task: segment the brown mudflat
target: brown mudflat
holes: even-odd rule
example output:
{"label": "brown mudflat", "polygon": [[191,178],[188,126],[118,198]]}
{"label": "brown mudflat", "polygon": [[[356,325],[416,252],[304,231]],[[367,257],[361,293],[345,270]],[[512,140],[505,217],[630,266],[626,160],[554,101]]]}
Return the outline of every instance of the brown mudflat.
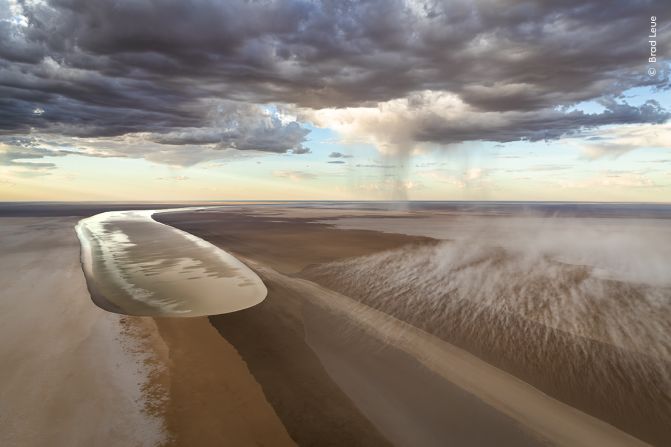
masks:
{"label": "brown mudflat", "polygon": [[[507,318],[505,326],[485,309],[479,313],[483,330],[477,335],[460,330],[458,312],[452,324],[434,325],[423,323],[421,315],[404,313],[395,309],[394,315],[474,353],[492,364],[512,373],[550,395],[654,445],[668,445],[671,441],[671,433],[667,430],[670,415],[668,397],[656,387],[663,380],[658,369],[653,368],[642,377],[627,375],[627,371],[648,361],[645,357],[524,320]],[[304,277],[374,306],[361,290],[340,280],[340,275],[330,275],[314,267],[336,260],[356,257],[413,244],[420,245],[436,243],[432,239],[360,230],[339,230],[311,219],[254,214],[250,211],[225,210],[221,212],[164,214],[157,219],[192,233],[224,248],[232,253],[269,266],[280,272]],[[294,352],[287,359],[267,357],[251,349],[249,332],[264,326],[266,320],[274,319],[278,327],[264,329],[270,334],[263,340],[275,340],[265,353],[282,356],[291,351],[288,347],[275,349],[288,336],[282,332],[289,327],[296,331],[288,340],[299,345],[303,336],[303,321],[300,312],[289,310],[292,306],[300,310],[305,308],[289,302],[301,300],[268,283],[270,293],[268,303],[253,311],[211,318],[212,323],[240,352],[288,430],[298,442],[318,438],[319,427],[304,428],[305,414],[300,405],[288,404],[287,389],[273,378],[283,370],[307,377],[317,376],[318,365],[310,361],[301,373],[296,370]],[[552,351],[538,352],[528,337],[552,341],[541,346],[554,346]],[[336,406],[344,413],[357,414],[356,410]],[[524,349],[503,349],[503,346],[529,346]],[[309,357],[314,354],[304,349],[302,355]],[[324,389],[322,383],[314,389]],[[309,400],[321,396],[315,393]]]}
{"label": "brown mudflat", "polygon": [[167,429],[172,436],[171,444],[181,446],[220,446],[225,445],[248,446],[260,445],[273,446],[288,446],[295,445],[264,396],[263,392],[234,348],[216,332],[205,317],[190,318],[154,318],[158,337],[162,345],[163,361],[166,368],[163,374],[157,375],[153,379],[162,384],[167,394],[162,402],[158,405],[159,411],[165,419]]}
{"label": "brown mudflat", "polygon": [[297,273],[309,265],[327,262],[348,257],[361,256],[410,244],[436,243],[430,238],[383,233],[374,231],[358,230],[341,231],[326,225],[316,223],[310,218],[290,218],[275,216],[263,216],[227,208],[224,211],[209,211],[205,213],[183,212],[163,213],[153,216],[155,220],[171,225],[200,237],[212,243],[244,257],[248,257],[284,273]]}
{"label": "brown mudflat", "polygon": [[302,446],[384,446],[390,444],[357,409],[353,403],[331,380],[316,355],[305,342],[303,322],[302,298],[275,284],[269,283],[269,296],[263,303],[246,311],[210,317],[212,324],[240,353],[271,404],[295,441]]}

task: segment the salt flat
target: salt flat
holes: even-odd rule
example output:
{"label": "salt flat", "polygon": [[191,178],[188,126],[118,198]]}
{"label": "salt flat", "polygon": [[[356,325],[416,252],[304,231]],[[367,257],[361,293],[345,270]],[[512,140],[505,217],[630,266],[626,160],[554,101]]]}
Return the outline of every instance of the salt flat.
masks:
{"label": "salt flat", "polygon": [[97,308],[90,301],[79,260],[79,246],[74,230],[77,219],[69,217],[48,218],[0,218],[0,341],[0,438],[0,446],[101,446],[158,445],[167,439],[161,419],[144,411],[147,401],[143,393],[151,372],[145,361],[151,358],[151,353],[141,342],[124,331],[120,316]]}

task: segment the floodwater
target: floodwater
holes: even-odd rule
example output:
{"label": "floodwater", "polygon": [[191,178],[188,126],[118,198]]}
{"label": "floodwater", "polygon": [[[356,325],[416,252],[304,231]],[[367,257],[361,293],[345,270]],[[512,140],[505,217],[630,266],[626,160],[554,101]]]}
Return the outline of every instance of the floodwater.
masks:
{"label": "floodwater", "polygon": [[109,311],[131,315],[188,317],[228,313],[251,307],[263,301],[267,293],[266,287],[256,274],[236,258],[210,243],[188,233],[158,222],[150,217],[158,211],[153,210],[139,211],[115,211],[102,213],[80,221],[76,229],[80,241],[82,264],[91,296],[97,305]]}

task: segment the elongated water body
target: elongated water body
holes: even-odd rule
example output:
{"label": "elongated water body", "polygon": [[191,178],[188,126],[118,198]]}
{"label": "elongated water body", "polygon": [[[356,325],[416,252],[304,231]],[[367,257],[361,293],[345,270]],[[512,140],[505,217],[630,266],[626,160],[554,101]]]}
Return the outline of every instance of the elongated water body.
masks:
{"label": "elongated water body", "polygon": [[268,291],[256,274],[236,258],[217,247],[193,235],[153,220],[151,216],[158,211],[148,210],[144,211],[118,211],[102,213],[80,221],[76,228],[81,246],[82,266],[93,301],[99,306],[109,311],[131,315],[187,317],[219,314],[233,312],[251,307],[263,301]]}

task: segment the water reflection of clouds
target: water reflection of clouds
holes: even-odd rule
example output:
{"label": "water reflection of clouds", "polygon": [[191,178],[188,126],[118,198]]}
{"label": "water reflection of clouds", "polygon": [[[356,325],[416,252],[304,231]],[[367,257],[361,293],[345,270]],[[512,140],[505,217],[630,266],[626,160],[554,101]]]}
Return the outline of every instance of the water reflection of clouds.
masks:
{"label": "water reflection of clouds", "polygon": [[169,226],[154,221],[151,217],[153,211],[123,211],[104,213],[81,221],[77,229],[84,250],[90,250],[90,256],[83,256],[84,261],[89,258],[90,265],[83,266],[91,289],[98,294],[94,301],[103,299],[113,302],[112,308],[120,308],[126,314],[148,315],[196,316],[231,312],[255,305],[265,297],[266,289],[260,279],[247,267],[229,254],[207,242]]}

